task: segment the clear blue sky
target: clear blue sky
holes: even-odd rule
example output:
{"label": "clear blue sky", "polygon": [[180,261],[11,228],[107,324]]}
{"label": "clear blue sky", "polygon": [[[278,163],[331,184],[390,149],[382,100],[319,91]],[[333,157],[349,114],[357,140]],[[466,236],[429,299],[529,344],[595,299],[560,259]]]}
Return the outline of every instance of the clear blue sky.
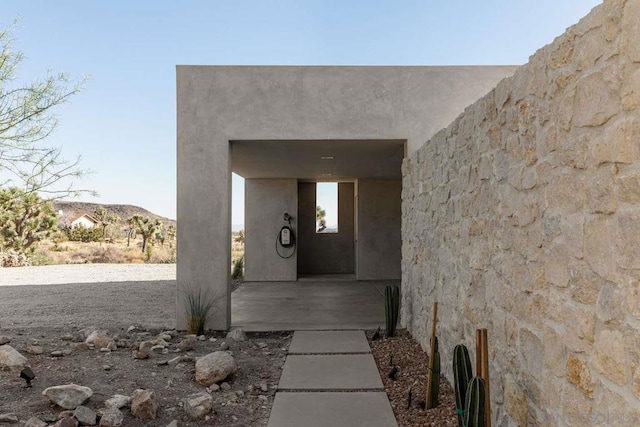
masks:
{"label": "clear blue sky", "polygon": [[[47,69],[66,72],[78,78],[89,75],[84,91],[58,110],[60,125],[48,144],[62,146],[66,157],[83,156],[83,166],[95,172],[80,185],[96,190],[101,196],[95,199],[86,197],[86,202],[135,204],[167,217],[176,218],[176,173],[175,64],[237,65],[459,65],[524,64],[537,49],[550,42],[600,2],[595,0],[451,0],[377,1],[373,0],[207,1],[55,1],[3,0],[0,23],[4,28],[20,15],[21,21],[13,34],[16,48],[24,52],[26,58],[19,76],[29,80],[43,75]],[[234,176],[233,224],[243,223],[243,181]]]}

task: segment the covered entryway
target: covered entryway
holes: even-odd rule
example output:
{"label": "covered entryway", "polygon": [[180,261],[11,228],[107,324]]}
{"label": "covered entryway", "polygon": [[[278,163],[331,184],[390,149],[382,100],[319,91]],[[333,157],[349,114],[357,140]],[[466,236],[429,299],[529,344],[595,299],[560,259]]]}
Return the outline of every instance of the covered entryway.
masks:
{"label": "covered entryway", "polygon": [[[246,279],[260,281],[296,281],[298,277],[297,249],[289,244],[286,251],[276,252],[278,234],[289,222],[283,214],[293,217],[290,228],[297,234],[299,182],[354,182],[354,270],[358,280],[398,279],[400,275],[401,243],[400,234],[401,163],[406,154],[413,152],[503,78],[513,72],[513,67],[390,67],[326,66],[304,67],[222,66],[177,66],[178,294],[204,292],[221,299],[220,307],[208,321],[207,329],[228,329],[231,324],[231,298],[229,273],[231,217],[231,170],[246,178]],[[182,330],[186,324],[186,309],[177,298],[177,327]]]}

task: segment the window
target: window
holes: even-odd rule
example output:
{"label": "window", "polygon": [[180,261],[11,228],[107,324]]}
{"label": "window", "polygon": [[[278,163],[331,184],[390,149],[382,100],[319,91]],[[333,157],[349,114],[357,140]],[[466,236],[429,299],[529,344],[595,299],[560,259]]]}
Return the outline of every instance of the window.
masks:
{"label": "window", "polygon": [[338,183],[331,183],[323,182],[316,185],[316,233],[338,233]]}

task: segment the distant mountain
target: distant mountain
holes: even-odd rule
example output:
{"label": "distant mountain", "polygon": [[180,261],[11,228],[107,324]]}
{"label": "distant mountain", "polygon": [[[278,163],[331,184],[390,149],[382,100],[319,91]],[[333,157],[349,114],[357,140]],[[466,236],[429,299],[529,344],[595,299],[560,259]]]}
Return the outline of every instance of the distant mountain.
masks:
{"label": "distant mountain", "polygon": [[171,225],[176,226],[175,220],[160,216],[140,207],[131,205],[107,204],[67,201],[54,201],[53,206],[56,211],[63,211],[58,223],[63,226],[69,224],[75,219],[83,214],[92,215],[95,210],[101,206],[110,214],[116,214],[121,218],[121,222],[127,218],[134,215],[139,215],[148,217],[153,220],[160,219],[166,228]]}

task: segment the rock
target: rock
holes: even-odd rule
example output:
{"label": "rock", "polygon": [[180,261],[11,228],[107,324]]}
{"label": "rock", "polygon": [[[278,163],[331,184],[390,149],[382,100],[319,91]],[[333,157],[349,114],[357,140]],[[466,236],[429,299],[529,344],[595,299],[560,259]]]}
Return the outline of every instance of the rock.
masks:
{"label": "rock", "polygon": [[166,333],[162,333],[158,335],[158,339],[160,339],[164,341],[169,341],[173,338],[172,337],[170,334]]}
{"label": "rock", "polygon": [[151,349],[154,345],[152,341],[142,341],[139,346],[138,349],[141,353],[150,353],[151,351]]}
{"label": "rock", "polygon": [[89,347],[86,343],[82,342],[78,342],[80,343],[74,343],[71,347],[75,350],[81,351],[84,350],[88,350],[89,348]]}
{"label": "rock", "polygon": [[24,427],[47,427],[48,425],[47,423],[36,417],[31,417],[25,422]]}
{"label": "rock", "polygon": [[77,427],[79,422],[75,419],[71,417],[66,417],[61,419],[53,426],[56,427]]}
{"label": "rock", "polygon": [[152,341],[154,347],[159,346],[163,348],[165,348],[169,346],[169,343],[164,340],[160,338],[156,339],[157,340]]}
{"label": "rock", "polygon": [[108,346],[113,340],[108,336],[106,332],[97,330],[89,334],[85,341],[87,345],[93,344],[98,348],[104,348]]}
{"label": "rock", "polygon": [[231,331],[227,334],[226,338],[231,338],[237,341],[245,341],[248,339],[244,330],[240,328],[241,329],[236,329],[232,331]]}
{"label": "rock", "polygon": [[0,370],[22,369],[27,362],[27,359],[12,347],[7,344],[0,346]]}
{"label": "rock", "polygon": [[108,399],[104,403],[105,407],[112,409],[112,408],[119,409],[123,407],[128,406],[131,402],[131,397],[123,395],[115,395]]}
{"label": "rock", "polygon": [[156,418],[156,414],[158,407],[158,405],[154,391],[149,389],[145,390],[141,389],[136,389],[133,394],[131,404],[131,412],[136,418],[146,420],[152,420]]}
{"label": "rock", "polygon": [[182,360],[181,356],[177,356],[169,360],[167,363],[171,365],[176,364]]}
{"label": "rock", "polygon": [[110,371],[112,368],[112,366],[107,364],[105,365],[103,365],[102,368],[104,371]]}
{"label": "rock", "polygon": [[177,420],[173,420],[171,423],[166,426],[167,427],[178,427],[178,423]]}
{"label": "rock", "polygon": [[39,340],[35,338],[29,338],[27,341],[27,346],[39,346],[40,344]]}
{"label": "rock", "polygon": [[197,340],[200,341],[204,341],[206,340],[206,336],[204,335],[199,335],[198,337],[197,335]]}
{"label": "rock", "polygon": [[211,392],[219,391],[220,390],[220,386],[219,385],[214,383],[208,387],[208,390]]}
{"label": "rock", "polygon": [[220,343],[220,347],[219,347],[221,351],[224,351],[229,350],[230,347],[229,347],[228,343],[227,343],[223,341],[223,342]]}
{"label": "rock", "polygon": [[105,347],[111,351],[116,351],[118,347],[116,343],[113,341],[112,341]]}
{"label": "rock", "polygon": [[68,384],[66,385],[50,387],[44,390],[42,394],[50,399],[54,403],[63,408],[68,409],[73,409],[85,402],[93,395],[93,391],[90,388],[73,384]]}
{"label": "rock", "polygon": [[1,335],[0,336],[0,345],[2,345],[7,344],[11,342],[11,338],[7,336]]}
{"label": "rock", "polygon": [[260,383],[260,389],[264,392],[268,392],[268,385],[266,380],[262,380]]}
{"label": "rock", "polygon": [[119,427],[122,423],[124,419],[124,416],[120,410],[115,408],[110,408],[103,413],[99,423],[99,427]]}
{"label": "rock", "polygon": [[127,333],[130,333],[134,331],[135,329],[136,331],[136,327],[132,325],[133,326],[131,326],[127,329]]}
{"label": "rock", "polygon": [[70,333],[64,333],[64,334],[60,336],[60,340],[65,341],[72,341],[73,339],[73,335]]}
{"label": "rock", "polygon": [[150,354],[145,352],[138,351],[134,351],[134,358],[137,359],[141,360],[148,359]]}
{"label": "rock", "polygon": [[213,399],[207,392],[202,392],[189,396],[183,400],[183,407],[186,413],[193,419],[199,419],[210,413],[213,408]]}
{"label": "rock", "polygon": [[97,417],[95,412],[89,408],[83,405],[76,407],[73,416],[83,425],[89,425],[91,426],[96,425],[96,417]]}
{"label": "rock", "polygon": [[53,350],[50,354],[51,357],[64,357],[65,355],[64,351],[56,350],[54,352]]}
{"label": "rock", "polygon": [[0,414],[0,423],[7,423],[11,424],[13,423],[17,423],[19,420],[16,414],[12,413],[7,413],[3,414]]}
{"label": "rock", "polygon": [[231,389],[231,388],[230,384],[226,382],[222,382],[220,385],[220,389],[224,390],[222,391],[227,391]]}
{"label": "rock", "polygon": [[225,379],[230,375],[236,372],[238,368],[235,359],[227,353],[222,351],[217,351],[196,359],[195,368],[196,381],[200,384],[206,387]]}
{"label": "rock", "polygon": [[57,417],[56,420],[61,420],[65,418],[69,418],[73,417],[73,411],[71,410],[67,410],[60,412]]}
{"label": "rock", "polygon": [[150,349],[153,354],[153,352],[158,353],[162,353],[165,347],[164,347],[160,345],[156,345],[156,346],[151,347],[151,349]]}
{"label": "rock", "polygon": [[264,349],[268,347],[268,344],[267,344],[263,342],[258,342],[257,345],[260,349]]}
{"label": "rock", "polygon": [[132,344],[131,340],[123,338],[118,340],[117,339],[116,346],[119,348],[131,348]]}
{"label": "rock", "polygon": [[179,344],[178,343],[178,348],[183,351],[189,351],[194,349],[196,344],[196,339],[194,338],[186,338],[182,340],[181,340]]}
{"label": "rock", "polygon": [[42,346],[36,345],[29,345],[25,350],[26,353],[32,355],[40,355],[44,353],[44,349]]}

